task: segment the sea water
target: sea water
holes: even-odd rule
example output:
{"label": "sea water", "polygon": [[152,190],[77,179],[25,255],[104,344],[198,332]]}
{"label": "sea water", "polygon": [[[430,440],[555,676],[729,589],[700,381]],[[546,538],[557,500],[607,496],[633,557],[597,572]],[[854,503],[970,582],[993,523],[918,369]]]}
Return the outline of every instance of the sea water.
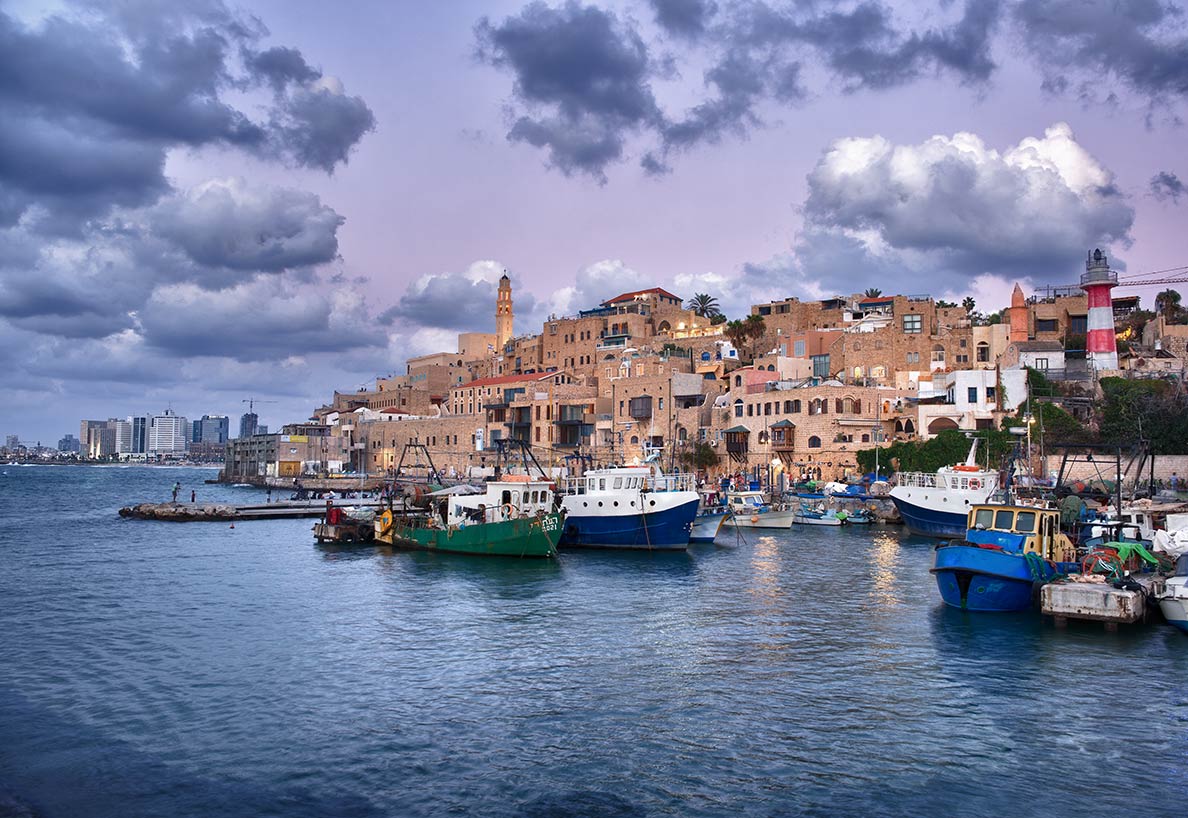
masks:
{"label": "sea water", "polygon": [[1059,631],[1036,614],[973,615],[942,607],[931,575],[932,544],[892,527],[797,527],[785,532],[723,531],[717,543],[677,554],[564,552],[554,561],[477,558],[314,544],[308,520],[178,524],[120,519],[120,505],[168,499],[174,481],[203,501],[261,502],[262,490],[204,485],[211,470],[5,466],[0,485],[0,816],[19,803],[44,816],[784,816],[1092,816],[1180,814],[1188,783],[1188,637],[1165,625],[1108,631],[1084,624]]}

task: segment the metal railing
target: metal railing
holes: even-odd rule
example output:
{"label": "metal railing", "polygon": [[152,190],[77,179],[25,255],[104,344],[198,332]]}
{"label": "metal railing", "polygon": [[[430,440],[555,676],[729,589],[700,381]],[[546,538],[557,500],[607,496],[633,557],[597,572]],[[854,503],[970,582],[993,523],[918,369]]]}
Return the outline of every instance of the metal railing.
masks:
{"label": "metal railing", "polygon": [[696,475],[684,473],[662,474],[617,474],[612,471],[604,474],[588,474],[584,476],[567,478],[561,484],[562,492],[570,494],[595,494],[621,492],[637,492],[644,491],[653,492],[696,491]]}

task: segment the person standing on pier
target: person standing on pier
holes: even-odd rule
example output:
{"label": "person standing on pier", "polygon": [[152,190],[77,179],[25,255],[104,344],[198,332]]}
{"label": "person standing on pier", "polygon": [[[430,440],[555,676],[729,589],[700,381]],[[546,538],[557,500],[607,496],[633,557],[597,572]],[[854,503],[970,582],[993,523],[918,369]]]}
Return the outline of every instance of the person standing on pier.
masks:
{"label": "person standing on pier", "polygon": [[172,503],[177,503],[178,495],[181,489],[180,482],[176,482],[172,490]]}
{"label": "person standing on pier", "polygon": [[192,490],[191,493],[191,499],[190,501],[193,505],[196,501],[196,490]]}

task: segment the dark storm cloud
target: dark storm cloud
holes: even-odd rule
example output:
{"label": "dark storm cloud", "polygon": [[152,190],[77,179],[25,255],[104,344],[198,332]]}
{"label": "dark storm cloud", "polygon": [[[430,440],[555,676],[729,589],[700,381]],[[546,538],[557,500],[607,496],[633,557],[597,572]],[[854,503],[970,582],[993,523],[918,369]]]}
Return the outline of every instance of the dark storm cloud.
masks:
{"label": "dark storm cloud", "polygon": [[1172,199],[1173,203],[1178,204],[1181,196],[1188,196],[1188,187],[1178,177],[1174,172],[1162,171],[1151,179],[1150,188],[1153,195],[1160,200]]}
{"label": "dark storm cloud", "polygon": [[[133,207],[151,203],[170,189],[162,171],[169,148],[220,145],[328,171],[346,160],[350,150],[374,125],[374,116],[359,97],[349,97],[308,65],[300,52],[289,48],[254,49],[263,28],[239,20],[218,2],[171,5],[130,3],[94,5],[87,14],[51,16],[34,28],[0,11],[0,224],[10,224],[29,212],[58,232],[69,232],[86,219],[108,213],[112,206]],[[270,86],[275,93],[268,122],[257,122],[228,99],[228,92],[245,91]]]}
{"label": "dark storm cloud", "polygon": [[[965,84],[984,83],[995,71],[990,42],[1000,19],[1000,0],[969,0],[956,20],[917,31],[901,30],[888,7],[872,0],[841,8],[809,2],[780,5],[764,2],[737,3],[721,10],[711,0],[648,0],[660,30],[690,46],[687,54],[654,56],[633,23],[606,10],[571,0],[554,8],[537,1],[498,24],[484,18],[476,28],[480,59],[513,75],[514,119],[508,138],[548,150],[550,164],[567,175],[586,173],[605,183],[607,168],[626,157],[628,141],[638,137],[653,144],[644,147],[640,165],[650,174],[667,172],[671,154],[731,136],[741,137],[765,123],[759,109],[766,103],[799,104],[809,97],[804,67],[821,66],[849,92],[898,86],[928,74],[947,73]],[[660,110],[651,81],[679,74],[682,62],[705,59],[704,97],[677,116]]]}
{"label": "dark storm cloud", "polygon": [[312,68],[307,64],[303,55],[296,49],[285,47],[274,47],[256,52],[244,49],[244,66],[255,76],[264,80],[278,93],[284,90],[290,83],[307,84],[321,78],[321,72]]}
{"label": "dark storm cloud", "polygon": [[496,24],[484,17],[476,27],[480,60],[513,73],[515,99],[526,112],[517,118],[508,138],[548,149],[551,163],[567,175],[582,172],[603,180],[606,166],[622,157],[625,138],[659,120],[659,113],[649,81],[651,70],[648,50],[637,30],[608,11],[571,0],[557,9],[533,2],[519,14]]}
{"label": "dark storm cloud", "polygon": [[657,23],[670,34],[691,38],[695,38],[703,34],[709,21],[717,11],[717,4],[711,0],[649,0]]}
{"label": "dark storm cloud", "polygon": [[153,232],[178,246],[198,265],[248,272],[272,272],[329,262],[338,255],[337,229],[345,222],[334,210],[322,204],[315,194],[289,189],[251,189],[243,180],[230,179],[208,182],[192,190],[164,201],[153,210],[150,216]]}
{"label": "dark storm cloud", "polygon": [[1153,0],[1022,0],[1014,7],[1014,17],[1021,29],[1026,43],[1041,62],[1047,75],[1045,89],[1061,92],[1070,86],[1069,76],[1080,79],[1084,94],[1091,94],[1104,77],[1114,77],[1154,101],[1188,96],[1188,37],[1185,33],[1185,11],[1179,5]]}

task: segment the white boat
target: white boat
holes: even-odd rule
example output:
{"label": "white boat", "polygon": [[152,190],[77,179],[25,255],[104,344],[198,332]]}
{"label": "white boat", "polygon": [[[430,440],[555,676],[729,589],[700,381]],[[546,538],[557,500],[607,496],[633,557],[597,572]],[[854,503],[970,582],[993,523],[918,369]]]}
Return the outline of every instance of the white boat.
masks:
{"label": "white boat", "polygon": [[814,506],[803,502],[794,517],[795,524],[830,526],[842,526],[843,518],[838,516],[836,512],[823,506]]}
{"label": "white boat", "polygon": [[773,506],[766,501],[760,491],[732,491],[727,493],[727,506],[732,514],[725,524],[737,528],[757,528],[790,529],[793,524],[796,512],[790,509]]}
{"label": "white boat", "polygon": [[890,496],[906,525],[912,533],[930,537],[961,539],[965,536],[968,511],[972,506],[986,504],[999,489],[999,472],[980,468],[976,463],[977,439],[974,439],[964,464],[942,467],[936,473],[902,472],[896,475],[897,484],[890,492]]}
{"label": "white boat", "polygon": [[664,475],[654,466],[642,465],[589,470],[582,476],[568,481],[562,503],[566,516],[560,547],[619,548],[661,550],[682,550],[687,547],[700,500],[691,475]]}
{"label": "white boat", "polygon": [[1162,613],[1168,622],[1188,634],[1188,554],[1183,554],[1177,559],[1175,575],[1166,580],[1164,592],[1160,595],[1159,600]]}

